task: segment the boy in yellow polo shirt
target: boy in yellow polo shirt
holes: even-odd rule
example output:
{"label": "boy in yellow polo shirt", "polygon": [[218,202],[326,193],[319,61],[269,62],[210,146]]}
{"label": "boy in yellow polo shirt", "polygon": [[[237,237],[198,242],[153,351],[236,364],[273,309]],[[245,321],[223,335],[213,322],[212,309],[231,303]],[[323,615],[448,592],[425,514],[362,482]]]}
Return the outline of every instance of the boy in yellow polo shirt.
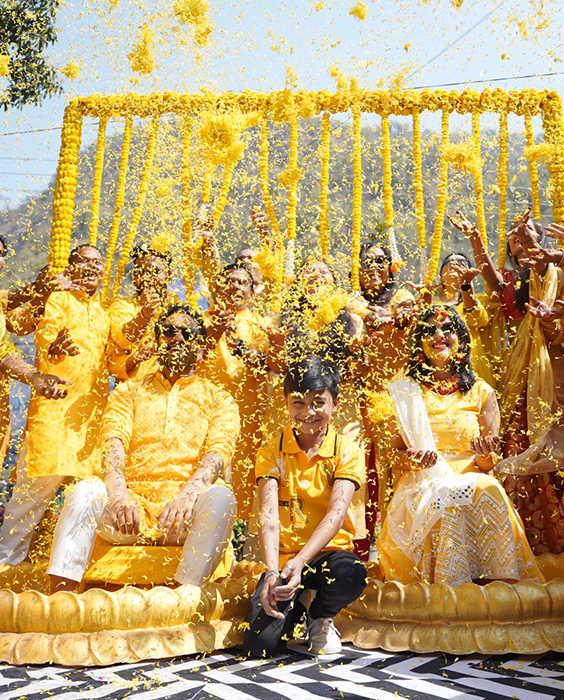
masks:
{"label": "boy in yellow polo shirt", "polygon": [[260,508],[259,543],[267,570],[259,582],[247,616],[249,627],[245,635],[245,649],[254,657],[268,657],[284,651],[288,637],[305,611],[298,599],[303,589],[313,589],[317,593],[309,609],[308,635],[311,652],[318,654],[335,654],[341,650],[341,642],[333,621],[336,614],[359,596],[366,585],[366,570],[352,550],[355,528],[351,518],[351,503],[355,490],[363,485],[365,477],[364,457],[355,443],[337,434],[329,423],[338,406],[339,376],[334,366],[319,357],[308,357],[289,367],[284,382],[285,399],[290,421],[285,430],[258,452],[255,471],[258,487]]}

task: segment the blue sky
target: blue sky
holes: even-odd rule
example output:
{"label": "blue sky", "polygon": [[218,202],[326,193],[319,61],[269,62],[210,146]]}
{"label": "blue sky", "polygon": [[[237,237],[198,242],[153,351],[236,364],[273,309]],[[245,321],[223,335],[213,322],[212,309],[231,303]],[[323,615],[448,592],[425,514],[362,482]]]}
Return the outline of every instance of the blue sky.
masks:
{"label": "blue sky", "polygon": [[[386,87],[400,76],[411,76],[404,84],[409,87],[563,71],[561,9],[557,0],[494,2],[465,0],[459,10],[448,0],[411,1],[363,0],[369,12],[363,23],[348,13],[357,0],[262,0],[210,0],[210,18],[215,26],[211,45],[198,51],[191,40],[191,31],[174,21],[173,0],[157,2],[95,0],[67,2],[62,3],[58,18],[59,40],[50,53],[54,64],[61,69],[70,61],[81,61],[80,75],[74,82],[63,78],[65,94],[35,107],[0,115],[0,192],[13,203],[21,200],[26,192],[43,188],[56,169],[60,131],[23,132],[60,126],[64,107],[71,95],[136,91],[144,93],[167,89],[185,92],[199,91],[202,87],[228,91],[282,89],[288,66],[297,73],[299,86],[308,89],[334,88],[329,69],[334,64],[347,75],[357,77],[362,87]],[[153,28],[158,65],[151,75],[138,78],[131,70],[127,55],[144,23]],[[506,89],[547,88],[562,91],[564,75],[478,84],[471,86],[480,89],[489,84]],[[95,123],[85,125],[84,140],[88,142],[95,136]],[[468,35],[435,60],[431,59],[468,31]]]}

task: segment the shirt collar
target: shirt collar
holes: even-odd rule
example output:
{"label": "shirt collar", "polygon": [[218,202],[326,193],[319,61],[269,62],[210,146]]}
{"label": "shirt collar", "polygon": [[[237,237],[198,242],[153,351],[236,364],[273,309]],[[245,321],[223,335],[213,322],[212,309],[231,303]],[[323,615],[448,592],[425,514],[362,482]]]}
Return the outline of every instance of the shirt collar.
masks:
{"label": "shirt collar", "polygon": [[[322,458],[330,458],[336,455],[336,432],[332,425],[329,424],[327,433],[316,455]],[[284,453],[294,454],[302,451],[296,440],[293,429],[291,425],[287,425],[284,430],[281,451]]]}

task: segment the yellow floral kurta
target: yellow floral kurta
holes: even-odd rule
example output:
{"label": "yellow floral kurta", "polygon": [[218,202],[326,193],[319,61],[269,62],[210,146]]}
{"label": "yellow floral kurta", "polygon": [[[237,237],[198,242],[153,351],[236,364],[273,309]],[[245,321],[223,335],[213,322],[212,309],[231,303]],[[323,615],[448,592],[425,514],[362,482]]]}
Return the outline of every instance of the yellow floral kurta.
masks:
{"label": "yellow floral kurta", "polygon": [[141,532],[148,536],[156,535],[158,519],[167,502],[176,497],[189,478],[199,467],[204,456],[211,451],[217,452],[227,464],[231,460],[239,431],[239,418],[237,406],[229,394],[208,380],[197,375],[179,379],[172,386],[160,371],[141,378],[122,383],[113,391],[102,419],[101,437],[103,442],[111,438],[118,438],[124,446],[126,453],[125,479],[128,487],[138,502],[143,520]]}
{"label": "yellow floral kurta", "polygon": [[[34,395],[30,400],[26,430],[27,444],[27,471],[29,476],[49,476],[53,475],[87,477],[99,472],[100,452],[99,429],[101,416],[109,393],[106,352],[109,330],[109,316],[96,296],[92,298],[81,292],[59,291],[51,293],[35,333],[36,365],[39,372],[53,374],[71,381],[66,398],[55,401]],[[48,357],[49,348],[61,329],[66,327],[73,342],[79,347],[80,353],[73,357],[67,356],[53,364]]]}
{"label": "yellow floral kurta", "polygon": [[[459,391],[443,397],[422,386],[422,394],[437,447],[454,471],[459,474],[471,471],[478,473],[472,506],[447,508],[441,519],[435,524],[425,540],[420,561],[414,562],[391,540],[385,521],[377,543],[381,567],[387,579],[407,583],[418,581],[456,585],[478,579],[500,579],[512,581],[526,579],[544,581],[526,538],[522,522],[509,500],[501,484],[490,474],[482,474],[475,464],[470,449],[471,440],[480,435],[479,416],[493,389],[482,380],[478,380],[465,395]],[[401,497],[403,472],[397,471],[394,498]]]}
{"label": "yellow floral kurta", "polygon": [[[139,296],[135,294],[129,297],[121,297],[115,300],[109,308],[110,322],[110,338],[108,366],[111,374],[122,380],[126,380],[132,377],[140,378],[156,371],[159,367],[155,356],[139,364],[129,376],[126,370],[126,363],[129,356],[145,342],[154,337],[154,329],[158,316],[152,319],[148,324],[141,338],[137,343],[133,343],[125,337],[122,330],[123,326],[135,318],[140,312],[142,307]],[[180,298],[170,292],[167,297],[166,307],[181,303]]]}
{"label": "yellow floral kurta", "polygon": [[[253,475],[255,456],[261,441],[261,427],[265,409],[267,376],[254,374],[240,358],[233,355],[229,348],[224,334],[218,342],[214,351],[210,352],[198,367],[198,373],[224,388],[237,401],[241,422],[241,431],[232,464],[232,477],[233,487],[238,503],[238,517],[248,519],[251,510],[255,481]],[[266,352],[268,348],[268,337],[264,329],[269,321],[250,309],[243,309],[235,314],[236,336],[255,350]],[[203,315],[206,325],[209,321],[209,312]]]}

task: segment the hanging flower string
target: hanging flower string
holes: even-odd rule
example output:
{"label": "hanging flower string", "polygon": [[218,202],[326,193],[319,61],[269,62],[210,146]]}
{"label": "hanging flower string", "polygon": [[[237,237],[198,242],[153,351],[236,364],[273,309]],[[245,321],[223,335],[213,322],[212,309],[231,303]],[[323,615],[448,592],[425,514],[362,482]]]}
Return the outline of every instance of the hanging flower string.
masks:
{"label": "hanging flower string", "polygon": [[[545,142],[554,148],[555,157],[547,162],[549,177],[548,191],[552,201],[553,221],[562,223],[564,219],[564,125],[562,111],[562,103],[559,94],[550,91],[540,105]],[[564,246],[564,242],[560,242],[561,246]]]}
{"label": "hanging flower string", "polygon": [[181,182],[183,227],[182,225],[185,288],[186,298],[189,303],[196,307],[194,274],[195,270],[192,246],[192,223],[191,200],[191,185],[192,181],[190,163],[192,154],[191,149],[192,123],[190,116],[186,115],[182,118],[181,131],[181,141],[182,145],[181,160]]}
{"label": "hanging flower string", "polygon": [[66,267],[71,247],[74,211],[74,206],[77,182],[79,154],[81,142],[82,124],[82,117],[76,101],[72,101],[65,111],[61,139],[61,146],[57,171],[57,177],[53,203],[53,219],[49,259],[55,272],[60,272]]}
{"label": "hanging flower string", "polygon": [[93,180],[91,214],[89,232],[89,244],[96,245],[97,239],[97,234],[99,222],[99,214],[101,194],[101,190],[104,162],[105,147],[106,141],[106,131],[108,119],[107,116],[101,116],[99,120],[98,132]]}
{"label": "hanging flower string", "polygon": [[508,174],[508,117],[507,112],[501,112],[499,118],[499,154],[498,175],[499,197],[499,217],[498,230],[499,236],[498,259],[498,267],[503,270],[506,260],[506,238],[507,216],[507,196]]}
{"label": "hanging flower string", "polygon": [[483,191],[483,179],[482,168],[481,145],[480,112],[472,111],[472,125],[474,158],[475,166],[473,173],[474,185],[476,201],[476,212],[477,226],[484,244],[487,250],[487,236],[485,214],[485,209]]}
{"label": "hanging flower string", "polygon": [[362,163],[361,140],[361,113],[357,104],[353,108],[353,197],[352,220],[351,261],[351,283],[353,291],[360,291],[359,272],[359,261],[361,238],[362,212]]}
{"label": "hanging flower string", "polygon": [[125,198],[125,191],[129,159],[132,132],[133,122],[133,117],[129,115],[126,119],[121,153],[118,180],[112,225],[110,232],[106,256],[106,262],[104,278],[101,294],[102,298],[106,298],[109,293],[110,284],[112,272],[112,265],[117,245],[118,236],[121,219],[121,215]]}
{"label": "hanging flower string", "polygon": [[438,188],[437,205],[435,215],[435,222],[431,246],[431,252],[427,274],[425,281],[428,285],[433,281],[437,273],[441,251],[444,220],[448,198],[448,172],[449,162],[444,152],[448,145],[449,139],[449,113],[446,109],[442,115],[439,179]]}
{"label": "hanging flower string", "polygon": [[327,257],[329,252],[328,210],[329,167],[330,157],[330,113],[324,112],[322,119],[321,152],[320,198],[319,227],[319,243],[321,252],[323,257]]}
{"label": "hanging flower string", "polygon": [[[536,219],[540,221],[541,219],[540,198],[538,168],[537,163],[534,157],[527,157],[531,188],[532,215]],[[526,157],[529,153],[534,152],[535,142],[531,115],[525,115]]]}
{"label": "hanging flower string", "polygon": [[137,199],[118,264],[113,286],[112,299],[116,297],[119,293],[123,276],[131,251],[139,225],[143,211],[150,180],[153,169],[155,151],[158,133],[159,119],[159,115],[153,116],[149,132],[146,158],[141,178]]}

